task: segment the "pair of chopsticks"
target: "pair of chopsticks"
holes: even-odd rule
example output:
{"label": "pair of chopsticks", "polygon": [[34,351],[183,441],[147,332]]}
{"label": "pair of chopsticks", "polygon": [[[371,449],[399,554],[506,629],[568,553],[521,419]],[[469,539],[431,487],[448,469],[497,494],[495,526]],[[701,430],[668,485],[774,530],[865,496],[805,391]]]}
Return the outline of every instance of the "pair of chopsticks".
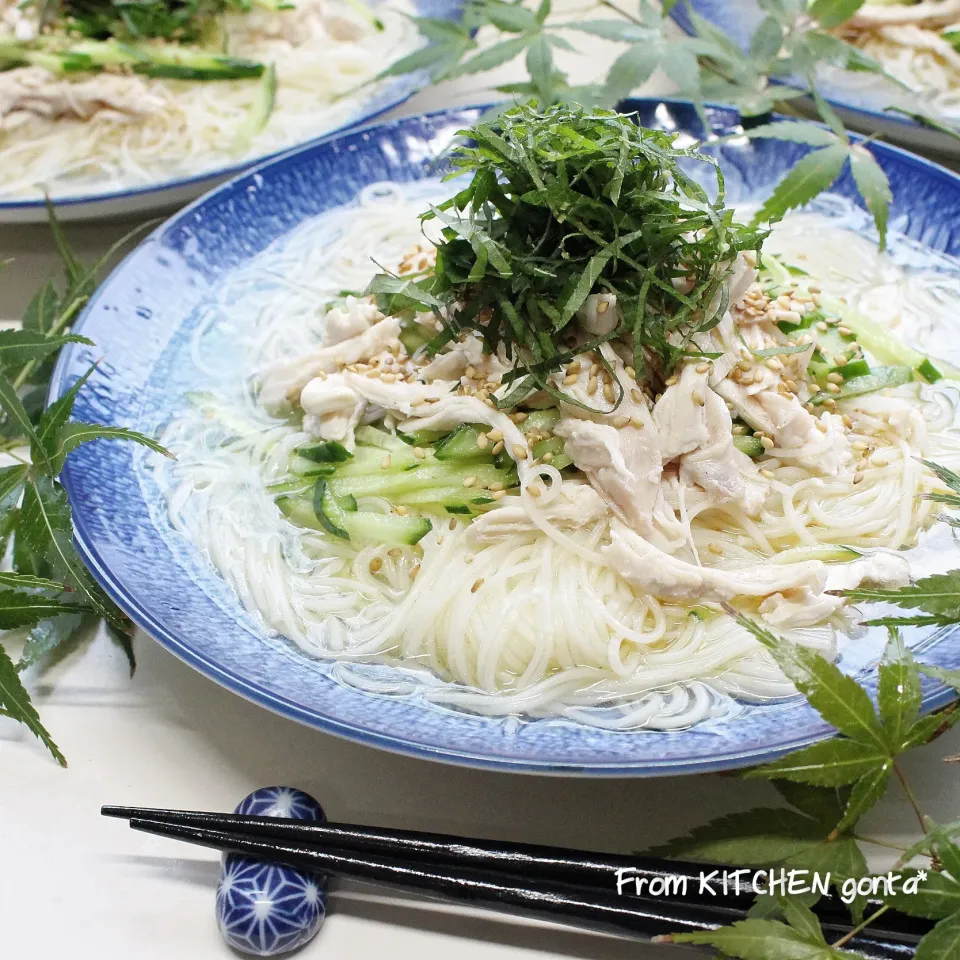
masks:
{"label": "pair of chopsticks", "polygon": [[[743,919],[755,896],[749,889],[715,896],[700,892],[700,876],[713,868],[649,857],[627,857],[536,845],[508,843],[335,823],[321,823],[240,815],[115,806],[103,806],[102,815],[128,820],[134,829],[302,869],[439,896],[478,906],[540,917],[606,933],[653,940],[675,933],[709,930]],[[888,911],[870,929],[858,932],[843,945],[846,950],[859,953],[867,960],[905,960],[914,956],[916,945],[931,924]],[[829,942],[845,937],[851,930],[848,914],[836,896],[823,897],[816,909]],[[670,898],[635,895],[634,879],[676,878]],[[628,881],[621,896],[617,892],[618,870]],[[681,878],[687,878],[686,893],[681,892]]]}

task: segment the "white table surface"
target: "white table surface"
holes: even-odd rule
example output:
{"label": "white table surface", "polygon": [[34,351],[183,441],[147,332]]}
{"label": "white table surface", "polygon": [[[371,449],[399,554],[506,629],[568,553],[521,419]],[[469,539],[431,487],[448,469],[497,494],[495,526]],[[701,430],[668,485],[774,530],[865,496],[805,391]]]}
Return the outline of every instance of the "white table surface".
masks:
{"label": "white table surface", "polygon": [[[131,680],[121,653],[100,635],[68,660],[30,682],[42,717],[68,758],[69,769],[61,770],[18,725],[0,718],[0,917],[3,960],[215,960],[235,956],[220,940],[214,921],[215,853],[132,832],[121,823],[99,817],[101,803],[228,810],[255,787],[289,783],[318,797],[331,819],[626,852],[675,836],[713,817],[762,804],[778,805],[777,793],[767,784],[716,775],[645,780],[583,780],[482,772],[405,758],[331,737],[282,719],[212,684],[142,634],[135,643],[140,666]],[[386,957],[396,960],[509,960],[568,958],[614,960],[696,956],[687,950],[642,945],[398,897],[357,885],[343,885],[333,895],[326,925],[302,956],[346,960]],[[0,258],[17,261],[0,274],[0,318],[16,317],[38,285],[54,268],[55,254],[46,227],[0,228]],[[925,809],[938,820],[956,817],[960,771],[941,760],[960,751],[960,729],[904,762]],[[396,115],[490,99],[485,80],[469,77],[425,92],[407,103]],[[908,805],[894,792],[864,823],[864,832],[894,842],[914,835],[915,823]],[[91,260],[133,224],[129,222],[71,225],[69,232],[79,252]],[[603,70],[610,49],[600,41],[577,37],[584,57],[575,62],[577,81]],[[875,848],[867,852],[876,868],[886,868],[890,852]],[[498,83],[518,78],[518,67],[498,70]],[[655,77],[649,92],[665,89]]]}

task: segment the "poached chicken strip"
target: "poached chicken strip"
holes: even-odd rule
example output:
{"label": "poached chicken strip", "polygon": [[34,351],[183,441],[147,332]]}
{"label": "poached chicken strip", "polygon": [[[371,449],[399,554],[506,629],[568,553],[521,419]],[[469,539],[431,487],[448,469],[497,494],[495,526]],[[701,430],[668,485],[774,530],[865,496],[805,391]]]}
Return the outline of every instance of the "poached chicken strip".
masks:
{"label": "poached chicken strip", "polygon": [[589,408],[572,403],[561,403],[563,416],[553,433],[564,440],[564,451],[585,474],[591,484],[616,513],[636,529],[650,533],[659,497],[662,463],[657,430],[646,401],[636,384],[626,373],[623,363],[608,344],[603,344],[600,351],[617,378],[620,402],[591,387],[591,377],[596,382],[589,360],[583,357],[578,381],[567,385],[564,378],[554,377],[557,389]]}
{"label": "poached chicken strip", "polygon": [[644,592],[666,600],[680,602],[729,601],[736,597],[766,597],[794,590],[808,589],[815,595],[822,593],[827,579],[826,565],[816,560],[790,564],[760,563],[737,570],[722,570],[694,565],[658,549],[621,523],[615,521],[611,527],[611,542],[600,551],[623,578]]}
{"label": "poached chicken strip", "polygon": [[262,375],[260,387],[260,402],[269,413],[276,415],[283,413],[299,403],[300,393],[304,386],[319,375],[337,372],[338,367],[359,362],[379,354],[398,338],[401,329],[399,318],[388,317],[374,324],[361,333],[340,342],[319,348],[293,361],[281,361],[270,366]]}

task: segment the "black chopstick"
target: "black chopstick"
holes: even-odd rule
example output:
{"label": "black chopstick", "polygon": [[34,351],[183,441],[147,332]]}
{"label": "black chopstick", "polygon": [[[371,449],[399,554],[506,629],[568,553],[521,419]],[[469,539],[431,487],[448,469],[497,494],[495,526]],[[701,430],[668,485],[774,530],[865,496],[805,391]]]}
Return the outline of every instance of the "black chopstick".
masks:
{"label": "black chopstick", "polygon": [[[131,818],[129,825],[135,829],[318,872],[332,873],[352,879],[438,895],[487,907],[548,917],[597,931],[650,939],[673,933],[710,929],[744,918],[744,911],[709,905],[695,905],[606,895],[594,889],[540,881],[524,881],[515,875],[462,867],[454,869],[409,863],[375,855],[319,849],[274,838],[250,837],[239,833],[141,818]],[[887,933],[882,936],[864,931],[850,939],[845,948],[858,952],[867,960],[904,960],[913,956],[918,938]],[[823,931],[832,940],[849,932],[849,926],[827,925]]]}
{"label": "black chopstick", "polygon": [[[593,889],[608,894],[616,893],[617,870],[624,870],[631,883],[623,889],[635,893],[634,879],[686,880],[686,893],[674,886],[671,901],[698,906],[702,904],[744,911],[750,908],[758,892],[745,883],[738,894],[732,889],[725,895],[715,882],[712,894],[700,894],[700,877],[712,869],[703,865],[649,857],[633,857],[530,844],[496,842],[487,840],[338,823],[321,824],[287,819],[190,811],[112,806],[103,806],[102,815],[127,819],[137,818],[224,830],[253,837],[276,838],[317,848],[378,855],[392,859],[517,874],[525,880],[535,879]],[[873,930],[903,933],[918,937],[929,931],[930,923],[889,910],[876,921]],[[821,921],[844,926],[850,914],[837,896],[827,895],[814,908]],[[873,901],[863,910],[869,916],[883,905]]]}

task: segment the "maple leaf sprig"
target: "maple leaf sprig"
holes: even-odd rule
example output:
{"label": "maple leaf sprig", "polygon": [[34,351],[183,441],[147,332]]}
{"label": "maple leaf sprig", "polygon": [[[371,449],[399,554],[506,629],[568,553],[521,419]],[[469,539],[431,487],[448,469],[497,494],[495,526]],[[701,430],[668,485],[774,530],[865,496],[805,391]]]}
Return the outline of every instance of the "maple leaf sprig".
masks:
{"label": "maple leaf sprig", "polygon": [[[0,332],[0,449],[16,462],[0,469],[0,556],[9,558],[12,569],[0,573],[0,631],[31,627],[18,661],[14,662],[0,642],[0,714],[21,722],[41,740],[60,764],[67,763],[40,719],[21,680],[21,671],[68,651],[72,643],[102,619],[130,661],[131,672],[135,666],[131,641],[132,625],[91,576],[74,547],[70,504],[58,478],[68,455],[82,444],[98,440],[130,440],[169,456],[156,441],[130,430],[70,420],[76,397],[96,367],[91,368],[48,408],[43,407],[57,350],[67,343],[93,343],[68,331],[70,325],[95,289],[98,272],[120,245],[113,247],[94,267],[84,267],[73,254],[51,208],[50,223],[63,268],[62,290],[50,280],[41,287],[23,315],[21,329]],[[29,461],[19,453],[28,448]]]}
{"label": "maple leaf sprig", "polygon": [[[960,833],[960,822],[940,828],[926,818],[896,762],[903,753],[930,742],[960,720],[956,702],[940,713],[920,717],[922,672],[960,692],[960,673],[918,663],[894,629],[880,665],[876,707],[863,687],[820,655],[780,637],[729,607],[727,612],[760,641],[821,716],[838,729],[839,737],[795,752],[769,764],[745,772],[742,776],[769,778],[791,808],[760,808],[720,818],[652,851],[658,854],[732,865],[806,870],[822,875],[829,873],[835,887],[870,876],[860,843],[870,841],[853,832],[861,817],[883,797],[893,775],[898,777],[926,832],[925,838],[902,854],[899,869],[921,854],[933,858],[938,871],[905,871],[900,886],[871,904],[875,911],[863,921],[867,898],[857,894],[849,903],[858,931],[891,908],[938,922],[921,942],[916,955],[921,960],[955,959],[960,941],[960,851],[953,842]],[[711,932],[671,937],[672,942],[711,944],[728,956],[748,960],[779,955],[828,960],[857,956],[841,949],[847,938],[832,945],[826,942],[817,915],[809,910],[819,899],[815,893],[785,898],[759,897],[747,920]],[[903,893],[903,880],[924,878],[916,895]]]}
{"label": "maple leaf sprig", "polygon": [[[429,44],[383,70],[380,79],[425,69],[433,82],[485,72],[524,57],[528,79],[495,88],[518,101],[531,100],[543,108],[560,103],[575,103],[585,107],[612,107],[648,81],[658,69],[673,82],[679,95],[692,100],[708,129],[705,103],[723,103],[736,107],[744,118],[760,117],[777,110],[790,112],[790,103],[800,97],[811,97],[825,128],[811,122],[773,122],[747,134],[806,144],[815,148],[790,170],[761,211],[765,219],[775,219],[831,187],[848,164],[868,211],[873,215],[882,246],[885,242],[891,195],[888,179],[866,145],[852,142],[838,116],[817,90],[817,70],[825,65],[858,72],[870,72],[898,84],[877,61],[833,32],[863,4],[855,0],[763,0],[764,13],[745,51],[717,26],[690,7],[684,12],[693,32],[683,36],[666,24],[675,3],[640,0],[630,12],[614,0],[598,0],[597,6],[614,16],[558,19],[552,15],[551,0],[542,0],[533,8],[519,0],[470,0],[460,23],[415,17],[415,22]],[[554,61],[555,51],[578,52],[568,36],[585,34],[624,46],[601,78],[576,86]],[[501,37],[480,50],[475,35],[480,27]]]}

